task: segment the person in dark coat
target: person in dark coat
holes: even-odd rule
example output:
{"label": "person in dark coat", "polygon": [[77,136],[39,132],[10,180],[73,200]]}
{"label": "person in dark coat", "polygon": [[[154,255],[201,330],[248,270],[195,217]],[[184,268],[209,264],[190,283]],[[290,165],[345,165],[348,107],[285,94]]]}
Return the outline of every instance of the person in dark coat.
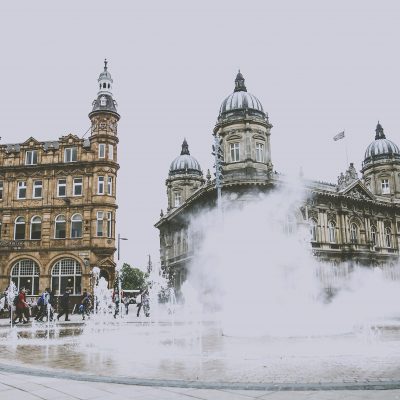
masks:
{"label": "person in dark coat", "polygon": [[61,298],[60,302],[61,312],[58,314],[57,319],[58,321],[65,313],[65,321],[70,321],[68,317],[69,317],[69,303],[70,289],[68,288],[67,287],[64,293]]}
{"label": "person in dark coat", "polygon": [[20,323],[21,322],[25,323],[29,322],[29,306],[26,300],[25,288],[21,288],[15,303],[16,309],[16,315],[12,323],[16,323],[16,321],[18,318]]}

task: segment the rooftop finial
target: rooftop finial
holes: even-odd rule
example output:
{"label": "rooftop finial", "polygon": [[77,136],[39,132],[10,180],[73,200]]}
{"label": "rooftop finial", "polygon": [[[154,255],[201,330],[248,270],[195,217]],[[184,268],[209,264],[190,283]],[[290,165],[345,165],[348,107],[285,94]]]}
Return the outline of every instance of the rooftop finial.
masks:
{"label": "rooftop finial", "polygon": [[107,66],[108,62],[106,58],[104,61],[104,71],[107,71]]}
{"label": "rooftop finial", "polygon": [[184,138],[184,140],[182,144],[181,156],[182,155],[190,155],[188,144],[186,140],[186,138]]}
{"label": "rooftop finial", "polygon": [[235,87],[234,91],[236,92],[241,91],[247,91],[245,84],[244,78],[239,69],[238,73],[235,80]]}
{"label": "rooftop finial", "polygon": [[376,132],[375,140],[381,139],[385,139],[385,136],[383,128],[379,121],[378,122],[375,132]]}

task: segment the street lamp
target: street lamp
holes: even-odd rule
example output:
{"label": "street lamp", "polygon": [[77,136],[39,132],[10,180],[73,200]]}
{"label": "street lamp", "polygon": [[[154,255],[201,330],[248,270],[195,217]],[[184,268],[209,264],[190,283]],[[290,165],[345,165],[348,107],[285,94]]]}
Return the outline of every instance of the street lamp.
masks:
{"label": "street lamp", "polygon": [[122,304],[121,291],[122,293],[121,284],[121,275],[120,277],[121,266],[119,265],[120,255],[120,241],[123,240],[129,240],[126,238],[121,238],[120,234],[118,234],[117,253],[117,266],[116,270],[117,272],[118,292],[119,303],[118,305],[119,311],[118,309],[120,318],[122,318]]}
{"label": "street lamp", "polygon": [[129,240],[126,238],[122,238],[121,239],[120,234],[118,234],[118,238],[117,251],[117,258],[118,262],[120,259],[120,241],[123,240]]}

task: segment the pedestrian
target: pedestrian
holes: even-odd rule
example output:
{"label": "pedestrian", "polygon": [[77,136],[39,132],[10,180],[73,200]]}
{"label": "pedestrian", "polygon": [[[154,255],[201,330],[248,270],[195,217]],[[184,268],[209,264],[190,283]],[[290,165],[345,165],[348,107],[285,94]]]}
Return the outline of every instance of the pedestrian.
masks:
{"label": "pedestrian", "polygon": [[114,291],[113,294],[112,299],[114,303],[115,308],[114,309],[114,318],[116,318],[119,314],[120,296],[119,292],[118,291]]}
{"label": "pedestrian", "polygon": [[128,295],[126,295],[123,300],[123,302],[125,306],[125,314],[128,315],[129,309],[130,299]]}
{"label": "pedestrian", "polygon": [[85,288],[82,296],[81,299],[81,304],[80,309],[82,312],[82,320],[85,320],[85,316],[88,316],[89,318],[91,302],[90,295]]}
{"label": "pedestrian", "polygon": [[54,312],[56,308],[56,298],[54,290],[51,290],[49,293],[48,308],[49,306],[48,315],[48,316],[51,322],[52,320],[53,322]]}
{"label": "pedestrian", "polygon": [[47,287],[38,299],[37,304],[38,308],[38,312],[35,318],[35,320],[42,322],[44,317],[47,316],[48,310],[49,295],[50,289],[48,288]]}
{"label": "pedestrian", "polygon": [[66,288],[64,293],[61,298],[60,304],[61,308],[61,312],[59,313],[57,317],[57,321],[59,321],[60,317],[64,315],[65,313],[65,321],[70,321],[68,317],[69,317],[69,303],[70,289],[68,288]]}
{"label": "pedestrian", "polygon": [[16,320],[19,319],[19,322],[28,323],[29,321],[29,306],[27,302],[26,301],[26,295],[25,288],[21,288],[18,295],[15,299],[14,302],[16,309],[16,315],[13,321],[14,324],[17,323]]}
{"label": "pedestrian", "polygon": [[142,292],[140,292],[136,297],[137,311],[137,317],[139,317],[142,306]]}

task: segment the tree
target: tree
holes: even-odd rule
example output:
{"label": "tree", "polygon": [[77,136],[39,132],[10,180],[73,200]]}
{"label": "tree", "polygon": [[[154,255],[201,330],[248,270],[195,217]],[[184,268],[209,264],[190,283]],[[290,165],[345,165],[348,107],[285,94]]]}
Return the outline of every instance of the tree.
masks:
{"label": "tree", "polygon": [[143,289],[146,285],[146,281],[147,275],[142,271],[140,269],[131,267],[128,263],[124,263],[121,270],[121,285],[123,290]]}

